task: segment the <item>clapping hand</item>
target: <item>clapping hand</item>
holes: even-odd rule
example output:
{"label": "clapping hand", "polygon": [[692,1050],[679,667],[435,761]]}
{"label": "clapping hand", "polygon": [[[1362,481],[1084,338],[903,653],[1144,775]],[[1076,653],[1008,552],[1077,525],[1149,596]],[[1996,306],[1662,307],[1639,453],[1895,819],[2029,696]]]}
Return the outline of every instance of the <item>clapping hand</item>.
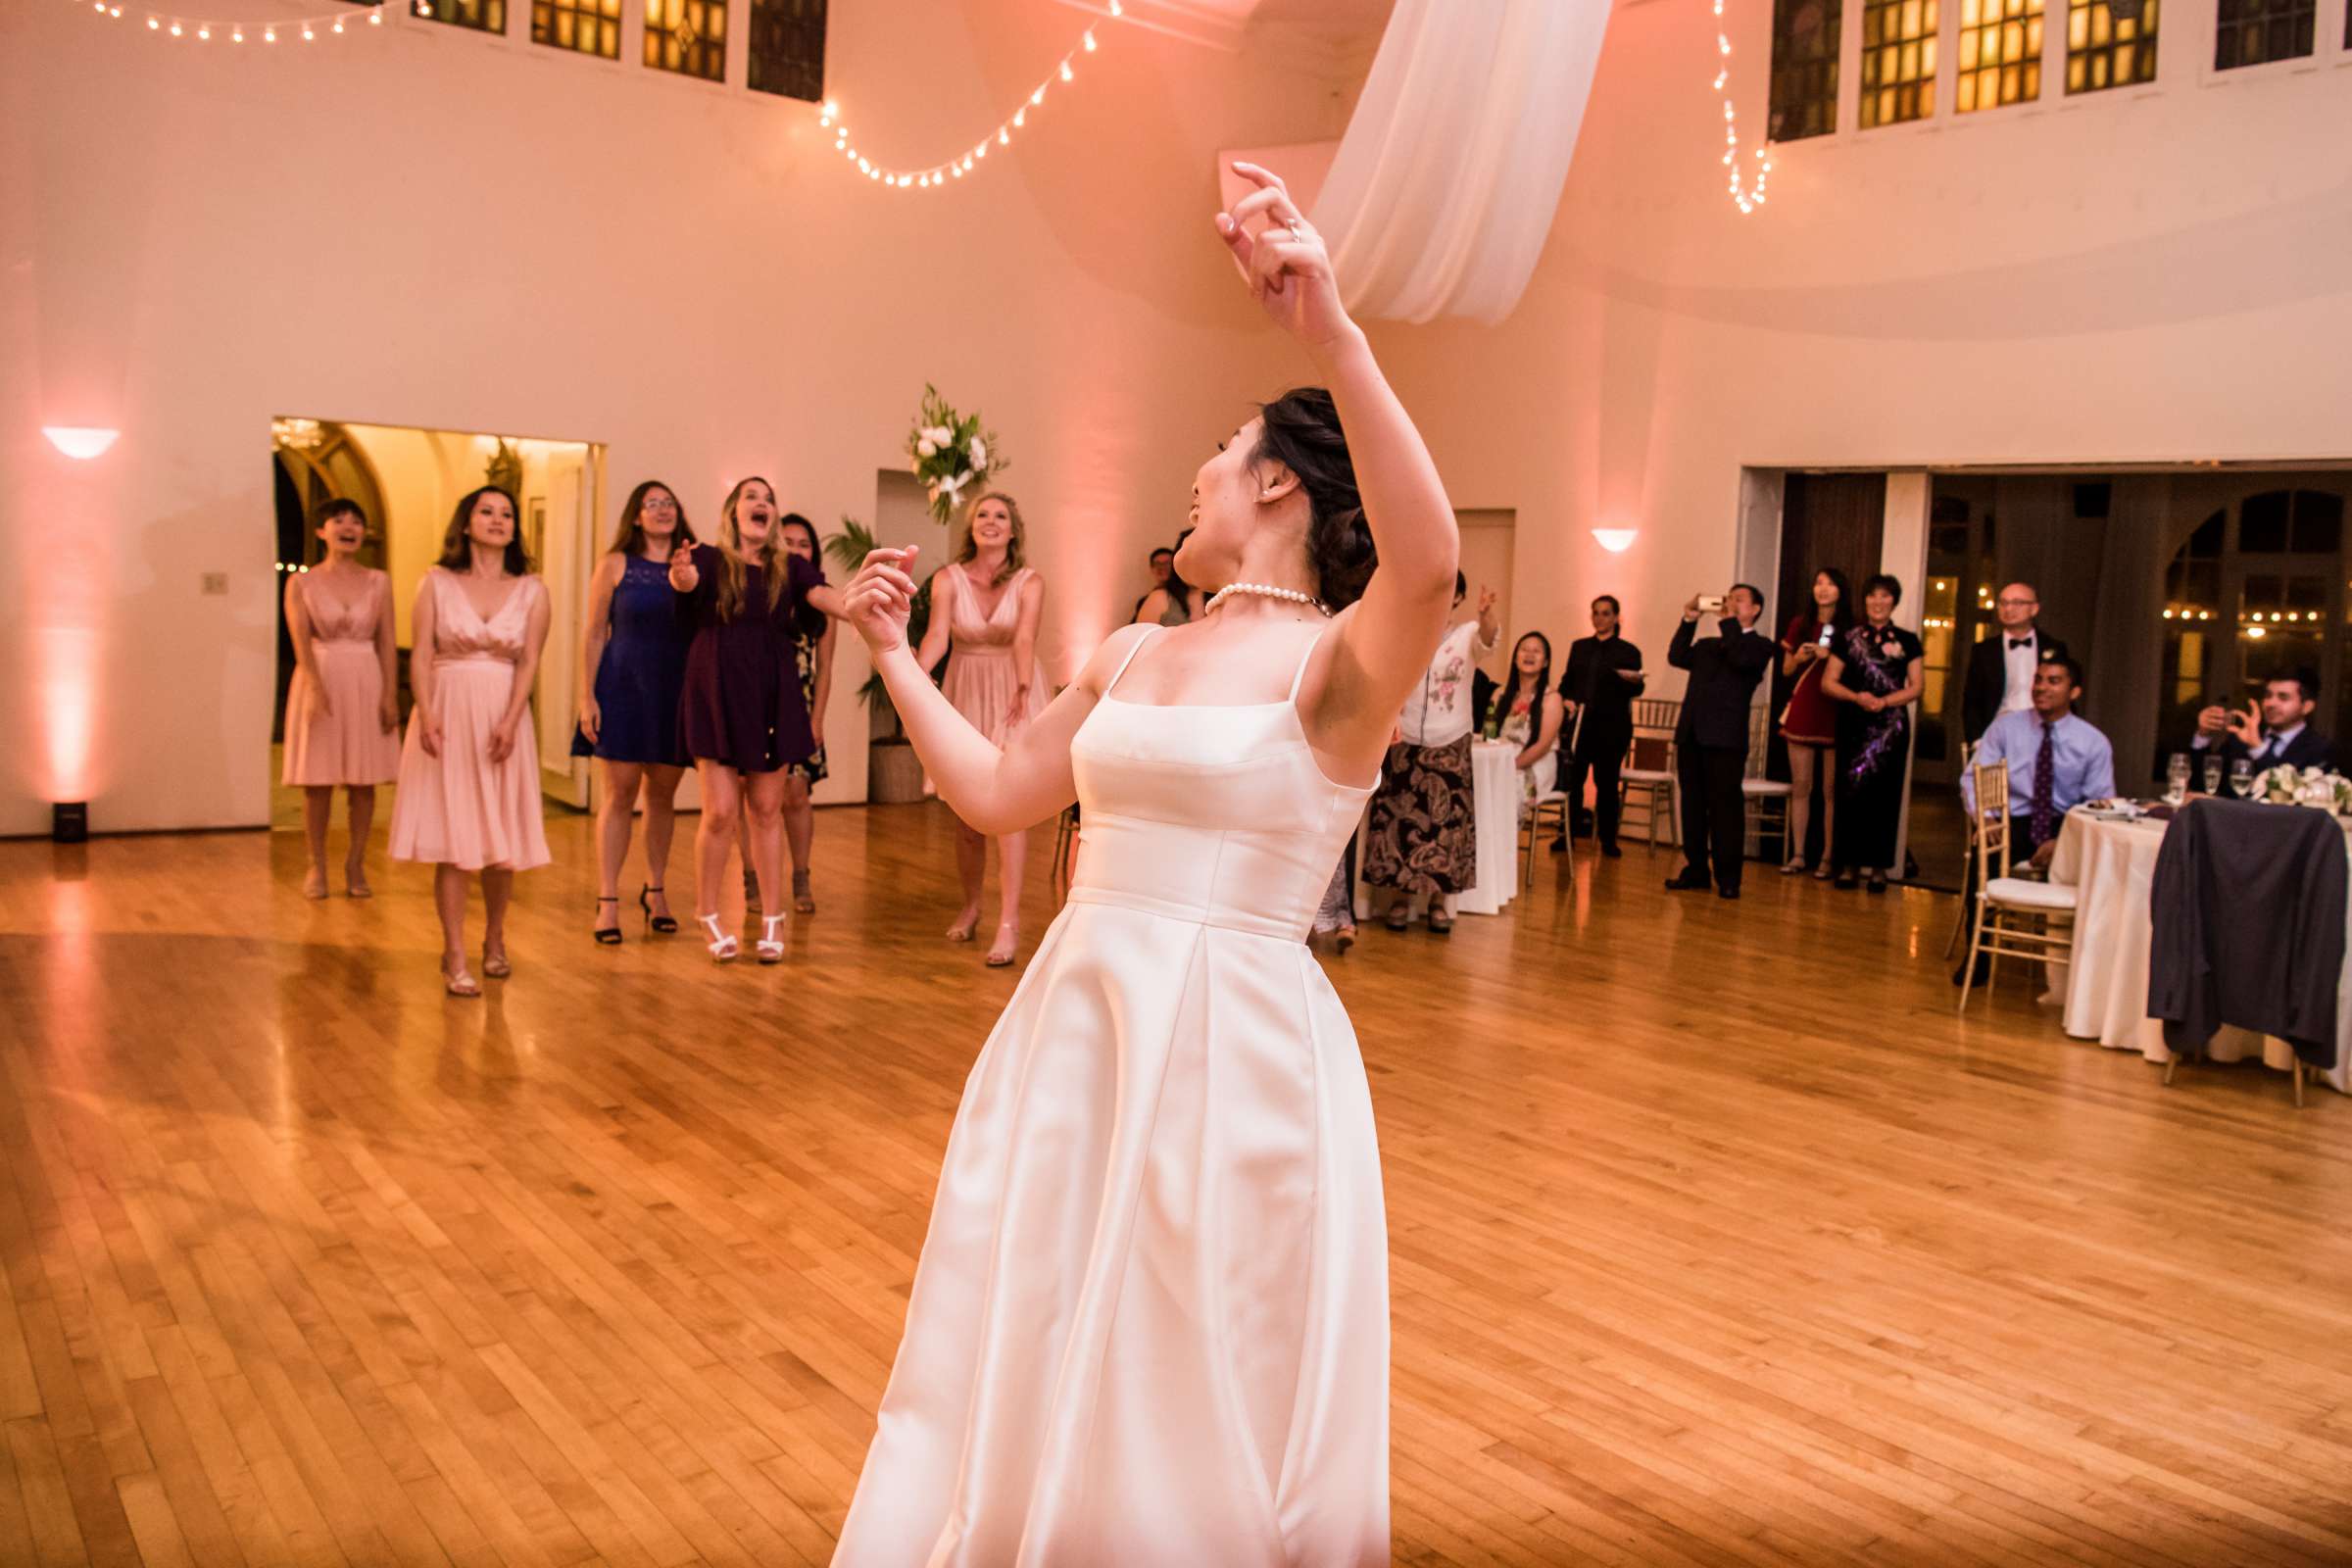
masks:
{"label": "clapping hand", "polygon": [[910,571],[920,547],[872,550],[842,593],[842,617],[850,621],[876,657],[906,646],[906,629],[913,596],[918,592]]}
{"label": "clapping hand", "polygon": [[692,593],[699,586],[699,572],[694,564],[690,545],[680,543],[674,546],[668,564],[669,580],[674,591],[684,593]]}
{"label": "clapping hand", "polygon": [[[1213,220],[1251,293],[1275,323],[1311,350],[1331,346],[1353,326],[1340,296],[1330,258],[1321,239],[1307,223],[1279,176],[1255,164],[1236,160],[1233,171],[1258,187]],[[1252,232],[1250,224],[1261,219],[1265,225]]]}

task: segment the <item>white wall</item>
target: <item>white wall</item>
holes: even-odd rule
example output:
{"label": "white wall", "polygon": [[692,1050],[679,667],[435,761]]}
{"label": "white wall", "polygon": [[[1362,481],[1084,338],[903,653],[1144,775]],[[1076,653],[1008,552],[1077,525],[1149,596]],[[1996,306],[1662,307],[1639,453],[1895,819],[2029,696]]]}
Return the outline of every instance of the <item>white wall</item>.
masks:
{"label": "white wall", "polygon": [[[2352,67],[2333,51],[2315,65],[2205,78],[2212,46],[2212,0],[2166,0],[2160,81],[2151,88],[1780,147],[1767,207],[1743,219],[1724,194],[1712,18],[1702,4],[1628,5],[1613,16],[1590,113],[1548,247],[1527,299],[1500,326],[1378,330],[1375,340],[1429,437],[1458,507],[1517,509],[1518,626],[1574,632],[1593,592],[1623,594],[1630,631],[1657,669],[1681,601],[1735,570],[1740,468],[2352,458]],[[1770,7],[1760,0],[1729,9],[1740,127],[1751,137],[1762,122]],[[1588,530],[1607,524],[1642,530],[1625,556],[1602,553]],[[2322,46],[2343,36],[2342,0],[2326,0]]]}
{"label": "white wall", "polygon": [[[705,523],[735,477],[758,470],[828,531],[844,512],[868,519],[927,378],[1000,430],[1049,578],[1049,667],[1064,677],[1142,591],[1146,543],[1173,535],[1194,468],[1248,408],[1306,373],[1239,291],[1211,228],[1214,147],[1335,135],[1346,105],[1276,49],[1221,53],[1117,28],[1015,147],[942,193],[887,192],[846,170],[808,107],[416,23],[318,45],[196,52],[65,4],[9,4],[0,17],[0,833],[43,831],[49,799],[87,797],[99,831],[265,821],[274,577],[268,454],[272,414],[609,443],[609,507],[648,474],[671,481]],[[833,9],[828,86],[874,154],[920,163],[977,136],[1073,42],[1087,19],[1066,7],[961,0],[868,0]],[[838,795],[862,798],[861,714],[841,700],[828,728]],[[124,434],[104,460],[71,464],[38,435],[42,423],[112,424]],[[865,673],[847,638],[843,692]],[[224,597],[198,593],[208,571],[227,573]]]}

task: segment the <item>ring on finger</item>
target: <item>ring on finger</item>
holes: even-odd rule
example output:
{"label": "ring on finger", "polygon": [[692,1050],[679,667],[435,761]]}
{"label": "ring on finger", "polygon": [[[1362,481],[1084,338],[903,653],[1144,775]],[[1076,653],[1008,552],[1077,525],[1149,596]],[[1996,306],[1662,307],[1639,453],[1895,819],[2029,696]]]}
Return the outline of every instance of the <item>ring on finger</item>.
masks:
{"label": "ring on finger", "polygon": [[1294,241],[1304,243],[1308,237],[1308,229],[1298,219],[1285,220],[1285,225]]}

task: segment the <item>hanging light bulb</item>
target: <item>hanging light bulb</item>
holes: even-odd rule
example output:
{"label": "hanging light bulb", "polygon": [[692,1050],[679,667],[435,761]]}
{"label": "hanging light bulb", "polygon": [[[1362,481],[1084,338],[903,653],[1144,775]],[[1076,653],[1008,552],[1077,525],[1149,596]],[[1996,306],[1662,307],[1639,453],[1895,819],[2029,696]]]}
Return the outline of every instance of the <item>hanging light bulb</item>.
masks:
{"label": "hanging light bulb", "polygon": [[1098,51],[1098,45],[1094,31],[1090,27],[1083,36],[1083,45],[1086,52],[1092,53]]}
{"label": "hanging light bulb", "polygon": [[1069,63],[1066,59],[1060,63],[1058,73],[1061,80],[1066,83],[1074,80],[1074,74]]}

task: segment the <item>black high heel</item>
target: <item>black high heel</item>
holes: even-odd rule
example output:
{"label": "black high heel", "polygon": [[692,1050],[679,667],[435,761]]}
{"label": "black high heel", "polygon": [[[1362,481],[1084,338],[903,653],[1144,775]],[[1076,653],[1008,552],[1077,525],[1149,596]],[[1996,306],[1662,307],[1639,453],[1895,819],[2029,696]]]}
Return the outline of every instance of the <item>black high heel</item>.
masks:
{"label": "black high heel", "polygon": [[[596,944],[609,946],[620,944],[623,940],[623,935],[617,925],[612,928],[597,927],[591,933]],[[616,906],[616,919],[618,898],[600,898],[596,901],[600,908],[602,904],[610,902]]]}
{"label": "black high heel", "polygon": [[670,915],[653,913],[650,894],[665,890],[650,885],[641,885],[640,906],[645,915],[648,928],[657,934],[673,934],[679,929],[678,922]]}

